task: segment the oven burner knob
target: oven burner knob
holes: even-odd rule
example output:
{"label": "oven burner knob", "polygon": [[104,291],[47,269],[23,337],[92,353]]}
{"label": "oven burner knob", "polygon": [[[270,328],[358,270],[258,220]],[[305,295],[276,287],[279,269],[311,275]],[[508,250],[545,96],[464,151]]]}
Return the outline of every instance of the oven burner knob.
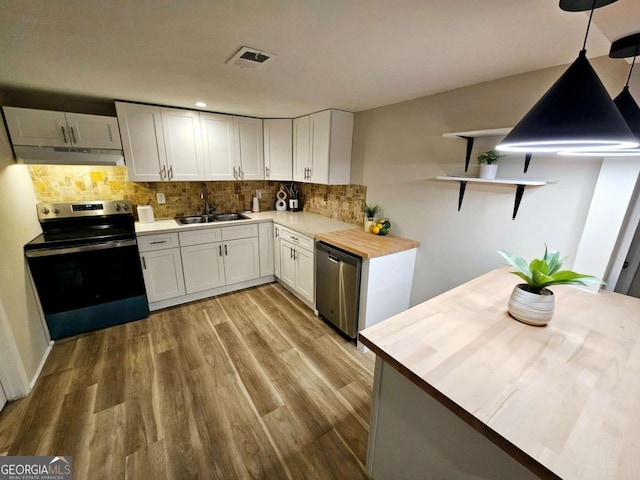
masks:
{"label": "oven burner knob", "polygon": [[123,204],[122,206],[123,210],[127,211],[129,208],[128,204]]}
{"label": "oven burner knob", "polygon": [[50,211],[47,207],[43,207],[41,210],[42,213],[46,215],[50,213]]}
{"label": "oven burner knob", "polygon": [[119,212],[121,208],[119,204],[116,204],[115,206],[115,210]]}
{"label": "oven burner knob", "polygon": [[60,213],[60,209],[58,207],[54,207],[53,212],[54,214],[58,214]]}

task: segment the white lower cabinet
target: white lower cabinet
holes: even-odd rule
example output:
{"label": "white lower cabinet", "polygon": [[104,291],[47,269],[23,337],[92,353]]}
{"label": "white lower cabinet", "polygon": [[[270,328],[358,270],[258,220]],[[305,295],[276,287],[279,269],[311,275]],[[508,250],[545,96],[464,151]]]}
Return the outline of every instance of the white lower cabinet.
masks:
{"label": "white lower cabinet", "polygon": [[141,258],[143,269],[143,274],[148,300],[150,303],[180,296],[186,294],[179,247],[141,253]]}
{"label": "white lower cabinet", "polygon": [[281,250],[280,233],[282,226],[275,224],[273,226],[273,248],[274,256],[273,260],[274,266],[274,274],[277,278],[281,278]]}
{"label": "white lower cabinet", "polygon": [[275,226],[278,230],[278,236],[276,240],[279,244],[279,279],[302,298],[313,304],[315,297],[315,289],[313,239],[302,235],[295,231],[279,226]]}
{"label": "white lower cabinet", "polygon": [[265,222],[259,224],[258,228],[259,232],[259,247],[260,269],[260,276],[274,275],[274,226],[272,222]]}
{"label": "white lower cabinet", "polygon": [[256,224],[249,224],[218,228],[212,228],[183,232],[179,233],[186,288],[187,293],[194,293],[236,283],[255,279],[260,277],[260,262],[258,236],[258,228]]}
{"label": "white lower cabinet", "polygon": [[248,238],[233,240],[224,242],[223,246],[226,284],[232,284],[254,279],[260,277],[259,244],[257,237]]}
{"label": "white lower cabinet", "polygon": [[225,285],[225,277],[224,258],[222,255],[222,242],[193,245],[181,247],[182,261],[182,265],[185,279],[186,293],[193,293],[215,288],[220,287]]}

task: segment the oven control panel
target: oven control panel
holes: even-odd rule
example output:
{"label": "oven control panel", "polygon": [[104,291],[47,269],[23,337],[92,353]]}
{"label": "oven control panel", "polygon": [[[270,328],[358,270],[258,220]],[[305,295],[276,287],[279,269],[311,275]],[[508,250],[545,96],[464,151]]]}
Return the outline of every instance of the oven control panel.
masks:
{"label": "oven control panel", "polygon": [[133,215],[131,204],[128,200],[108,200],[106,201],[72,202],[54,203],[38,203],[37,209],[39,221],[57,218],[66,218],[110,215]]}

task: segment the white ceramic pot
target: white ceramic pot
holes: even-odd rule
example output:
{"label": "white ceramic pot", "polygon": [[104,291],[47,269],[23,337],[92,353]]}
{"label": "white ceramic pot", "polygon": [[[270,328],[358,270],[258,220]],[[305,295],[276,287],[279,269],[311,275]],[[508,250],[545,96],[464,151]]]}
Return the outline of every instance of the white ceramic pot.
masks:
{"label": "white ceramic pot", "polygon": [[374,220],[369,218],[365,217],[364,222],[364,231],[368,233],[371,231],[371,227],[374,223]]}
{"label": "white ceramic pot", "polygon": [[479,178],[484,179],[495,179],[496,177],[498,166],[497,164],[485,164],[480,164]]}
{"label": "white ceramic pot", "polygon": [[509,300],[508,307],[509,314],[515,319],[527,324],[537,326],[545,326],[553,316],[555,299],[553,293],[549,290],[545,289],[546,295],[541,295],[530,292],[521,287],[526,287],[526,284],[519,284],[514,289]]}

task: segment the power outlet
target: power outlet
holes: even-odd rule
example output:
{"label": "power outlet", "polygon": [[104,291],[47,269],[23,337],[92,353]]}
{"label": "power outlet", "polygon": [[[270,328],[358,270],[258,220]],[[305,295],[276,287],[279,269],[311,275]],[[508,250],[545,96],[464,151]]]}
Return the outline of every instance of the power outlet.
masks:
{"label": "power outlet", "polygon": [[262,199],[262,190],[258,189],[257,191],[256,189],[256,196],[259,200]]}
{"label": "power outlet", "polygon": [[166,204],[165,194],[163,193],[156,193],[156,197],[158,205],[159,204]]}

